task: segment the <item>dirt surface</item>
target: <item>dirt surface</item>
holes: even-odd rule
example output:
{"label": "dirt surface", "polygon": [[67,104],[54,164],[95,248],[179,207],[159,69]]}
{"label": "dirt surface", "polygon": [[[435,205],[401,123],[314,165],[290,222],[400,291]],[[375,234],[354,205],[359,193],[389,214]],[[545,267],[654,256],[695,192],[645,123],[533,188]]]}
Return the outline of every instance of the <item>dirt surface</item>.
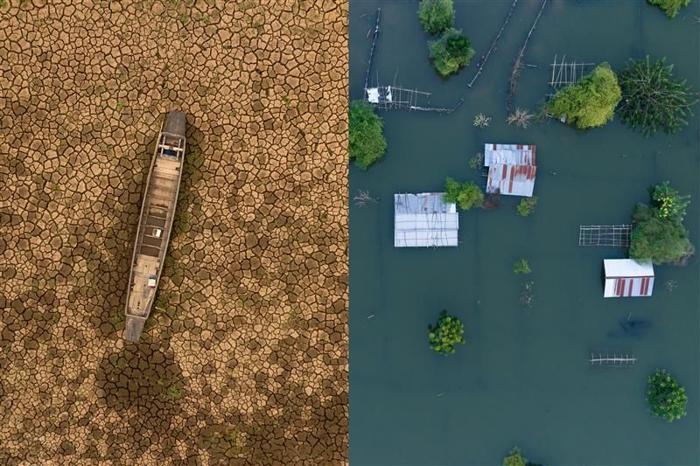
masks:
{"label": "dirt surface", "polygon": [[[0,308],[0,464],[344,464],[347,456],[347,119],[347,2],[321,1],[155,1],[11,0],[0,3]],[[122,341],[125,294],[143,184],[163,112],[176,108],[188,112],[188,153],[175,229],[155,310],[138,345]]]}

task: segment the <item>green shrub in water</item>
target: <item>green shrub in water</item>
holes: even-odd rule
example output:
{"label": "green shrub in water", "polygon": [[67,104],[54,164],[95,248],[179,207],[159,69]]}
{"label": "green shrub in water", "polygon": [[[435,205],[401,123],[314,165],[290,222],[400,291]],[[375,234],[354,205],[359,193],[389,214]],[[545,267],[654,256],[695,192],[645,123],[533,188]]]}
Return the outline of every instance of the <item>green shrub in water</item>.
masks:
{"label": "green shrub in water", "polygon": [[444,32],[440,39],[429,42],[429,55],[437,72],[443,77],[447,77],[457,72],[469,63],[475,53],[468,38],[462,34],[460,30],[453,29],[451,28]]}
{"label": "green shrub in water", "polygon": [[503,459],[502,466],[527,466],[527,459],[525,458],[517,447],[516,447],[511,450],[511,452]]}
{"label": "green shrub in water", "polygon": [[667,371],[660,369],[649,377],[647,389],[647,401],[653,415],[663,418],[671,422],[686,416],[687,396],[684,389]]}
{"label": "green shrub in water", "polygon": [[447,202],[451,202],[456,203],[459,208],[463,210],[468,210],[474,207],[482,207],[484,202],[484,193],[475,183],[470,181],[461,183],[449,177],[446,179],[444,200]]}
{"label": "green shrub in water", "polygon": [[525,217],[530,215],[533,212],[538,200],[539,199],[535,196],[527,198],[522,198],[517,207],[517,211],[518,215]]}
{"label": "green shrub in water", "polygon": [[650,191],[650,195],[653,207],[655,207],[659,218],[666,219],[677,220],[682,222],[686,214],[687,208],[690,203],[690,195],[680,195],[678,191],[671,187],[669,181],[665,181],[660,184],[653,186]]}
{"label": "green shrub in water", "polygon": [[419,18],[423,28],[427,32],[432,35],[436,35],[441,33],[448,29],[452,26],[454,18],[454,8],[452,0],[421,0],[418,11]]}
{"label": "green shrub in water", "polygon": [[455,345],[465,343],[464,334],[464,327],[462,323],[457,317],[449,315],[443,310],[435,326],[429,326],[429,332],[428,332],[430,347],[438,353],[446,355],[455,353]]}
{"label": "green shrub in water", "polygon": [[688,196],[682,196],[675,189],[671,188],[667,181],[651,188],[650,193],[652,206],[637,203],[633,215],[633,225],[629,254],[631,258],[641,260],[651,260],[654,264],[675,263],[681,263],[693,254],[695,249],[689,238],[688,230],[683,226],[683,220],[689,201]]}
{"label": "green shrub in water", "polygon": [[672,74],[673,65],[667,65],[664,59],[652,62],[648,56],[644,60],[631,61],[627,68],[620,73],[619,78],[622,94],[622,99],[618,108],[618,113],[622,122],[646,135],[650,135],[659,130],[669,134],[677,132],[688,124],[688,119],[692,114],[692,107],[697,101],[697,94],[693,92],[685,80],[676,80]]}
{"label": "green shrub in water", "polygon": [[621,90],[616,75],[607,63],[601,63],[591,73],[583,78],[577,83],[569,86],[557,92],[551,101],[546,105],[547,111],[556,117],[562,119],[580,129],[602,126],[612,119],[617,105],[621,98]]}
{"label": "green shrub in water", "polygon": [[359,100],[351,102],[349,112],[349,144],[350,160],[354,160],[356,165],[362,169],[366,169],[384,155],[387,146],[383,131],[383,121],[375,112],[371,105],[364,101]]}
{"label": "green shrub in water", "polygon": [[514,263],[513,269],[513,273],[516,274],[529,274],[531,273],[531,269],[527,260],[523,258],[520,259]]}
{"label": "green shrub in water", "polygon": [[656,6],[663,10],[669,18],[674,18],[678,13],[680,9],[689,5],[690,0],[646,0],[650,4]]}

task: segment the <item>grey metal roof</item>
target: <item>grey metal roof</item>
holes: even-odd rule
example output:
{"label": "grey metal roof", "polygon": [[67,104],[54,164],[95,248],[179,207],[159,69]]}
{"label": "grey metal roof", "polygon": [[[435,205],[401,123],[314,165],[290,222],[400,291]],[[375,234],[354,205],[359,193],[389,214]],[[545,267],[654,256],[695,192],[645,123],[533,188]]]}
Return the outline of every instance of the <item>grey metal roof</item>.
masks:
{"label": "grey metal roof", "polygon": [[443,198],[444,193],[420,193],[416,194],[394,194],[395,216],[395,247],[425,247],[458,246],[458,215],[455,204],[445,202]]}

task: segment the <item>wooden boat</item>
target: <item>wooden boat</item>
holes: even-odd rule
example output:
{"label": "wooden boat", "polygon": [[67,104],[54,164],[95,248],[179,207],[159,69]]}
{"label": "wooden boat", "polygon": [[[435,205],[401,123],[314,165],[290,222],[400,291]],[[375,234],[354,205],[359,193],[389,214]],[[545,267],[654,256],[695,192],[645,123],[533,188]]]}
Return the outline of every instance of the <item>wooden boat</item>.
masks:
{"label": "wooden boat", "polygon": [[132,259],[126,303],[126,319],[124,338],[134,342],[138,341],[153,305],[167,250],[175,213],[185,154],[186,139],[185,135],[186,125],[185,113],[178,111],[171,111],[166,116],[159,135],[152,159],[146,185]]}

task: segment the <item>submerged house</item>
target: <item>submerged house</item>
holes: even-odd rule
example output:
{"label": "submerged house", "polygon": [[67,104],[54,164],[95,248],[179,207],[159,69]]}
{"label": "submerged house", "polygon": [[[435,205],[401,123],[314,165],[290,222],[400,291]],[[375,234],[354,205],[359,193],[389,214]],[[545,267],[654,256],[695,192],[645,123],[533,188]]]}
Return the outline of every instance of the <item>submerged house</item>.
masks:
{"label": "submerged house", "polygon": [[486,193],[532,197],[534,189],[536,170],[536,146],[519,144],[500,144],[486,143],[484,150],[484,166],[489,168],[486,189]]}
{"label": "submerged house", "polygon": [[654,270],[651,261],[639,262],[632,259],[605,259],[604,264],[605,278],[604,297],[629,297],[652,296],[654,281]]}
{"label": "submerged house", "polygon": [[442,247],[458,245],[458,235],[459,219],[455,203],[444,202],[443,193],[420,193],[416,194],[394,194],[395,223],[394,247]]}

